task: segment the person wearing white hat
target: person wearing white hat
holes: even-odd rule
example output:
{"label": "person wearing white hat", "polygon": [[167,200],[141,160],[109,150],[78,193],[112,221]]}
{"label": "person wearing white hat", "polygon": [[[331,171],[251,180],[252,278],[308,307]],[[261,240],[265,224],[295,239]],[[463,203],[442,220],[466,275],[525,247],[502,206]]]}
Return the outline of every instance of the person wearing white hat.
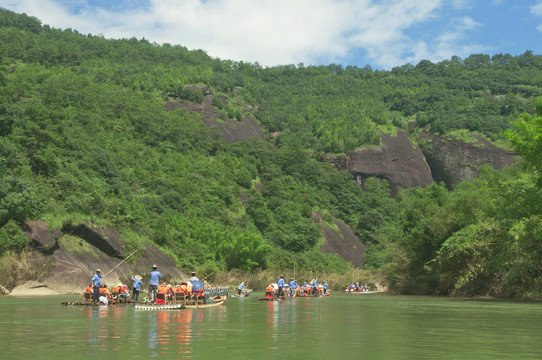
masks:
{"label": "person wearing white hat", "polygon": [[142,278],[140,275],[132,275],[131,279],[133,283],[132,294],[132,298],[134,302],[138,301],[139,293],[141,289],[142,283],[143,285]]}
{"label": "person wearing white hat", "polygon": [[99,269],[97,269],[95,274],[92,279],[92,284],[94,289],[93,292],[93,300],[94,302],[98,302],[99,298],[99,292],[101,280],[103,277],[101,274],[101,270]]}

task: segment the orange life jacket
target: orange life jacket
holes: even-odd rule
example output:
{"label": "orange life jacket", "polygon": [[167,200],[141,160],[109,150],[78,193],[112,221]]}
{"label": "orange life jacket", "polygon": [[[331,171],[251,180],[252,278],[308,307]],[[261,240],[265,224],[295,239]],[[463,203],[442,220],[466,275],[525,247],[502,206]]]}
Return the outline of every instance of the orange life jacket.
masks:
{"label": "orange life jacket", "polygon": [[187,284],[180,284],[182,285],[178,285],[176,289],[176,292],[182,292],[186,294],[188,293],[188,291]]}
{"label": "orange life jacket", "polygon": [[274,292],[275,290],[273,286],[271,285],[269,285],[266,290],[268,292]]}
{"label": "orange life jacket", "polygon": [[192,285],[190,284],[188,285],[187,283],[187,294],[190,295],[191,295],[193,291],[192,290]]}
{"label": "orange life jacket", "polygon": [[113,293],[115,293],[115,292],[119,293],[121,288],[120,286],[115,286],[117,287],[113,288]]}
{"label": "orange life jacket", "polygon": [[92,293],[93,292],[93,288],[91,286],[87,286],[86,290],[85,291],[85,292]]}
{"label": "orange life jacket", "polygon": [[158,293],[164,293],[164,295],[167,291],[167,287],[166,285],[162,285],[162,287],[161,285],[158,291]]}

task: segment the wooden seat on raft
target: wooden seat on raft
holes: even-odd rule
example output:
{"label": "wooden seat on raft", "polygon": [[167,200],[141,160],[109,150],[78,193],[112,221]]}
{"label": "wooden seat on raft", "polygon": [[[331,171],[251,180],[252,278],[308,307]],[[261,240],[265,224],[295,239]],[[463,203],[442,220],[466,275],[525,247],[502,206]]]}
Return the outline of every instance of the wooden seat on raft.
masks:
{"label": "wooden seat on raft", "polygon": [[180,291],[175,293],[175,302],[187,302],[185,301],[189,298],[188,297],[184,292]]}
{"label": "wooden seat on raft", "polygon": [[85,292],[84,295],[84,299],[85,301],[89,301],[89,302],[93,300],[92,293],[88,292]]}
{"label": "wooden seat on raft", "polygon": [[163,300],[165,305],[168,301],[166,300],[168,300],[166,294],[164,293],[157,293],[156,295],[156,299],[158,303],[158,300]]}

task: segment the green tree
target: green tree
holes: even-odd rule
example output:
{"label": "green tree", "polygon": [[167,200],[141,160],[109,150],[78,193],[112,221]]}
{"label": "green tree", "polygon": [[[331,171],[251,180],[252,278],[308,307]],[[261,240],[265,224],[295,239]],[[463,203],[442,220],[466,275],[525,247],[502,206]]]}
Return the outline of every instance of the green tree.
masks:
{"label": "green tree", "polygon": [[[506,131],[506,135],[513,146],[514,150],[524,157],[528,165],[532,167],[540,177],[542,174],[542,98],[537,98],[536,105],[537,116],[532,116],[528,114],[524,114],[518,119],[512,123],[513,128]],[[542,178],[540,178],[539,185],[542,186]]]}

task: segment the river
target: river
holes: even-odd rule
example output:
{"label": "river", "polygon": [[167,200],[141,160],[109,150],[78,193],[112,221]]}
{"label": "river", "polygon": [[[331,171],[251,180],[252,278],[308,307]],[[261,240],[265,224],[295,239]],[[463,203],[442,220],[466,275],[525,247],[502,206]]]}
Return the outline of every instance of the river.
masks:
{"label": "river", "polygon": [[133,306],[61,306],[61,301],[74,301],[74,296],[21,297],[0,296],[0,359],[137,359],[150,358],[171,359],[381,359],[542,359],[542,303],[368,294],[349,295],[337,294],[324,298],[299,298],[293,301],[277,302],[257,301],[258,293],[246,298],[230,298],[224,306],[202,309],[158,311],[136,311]]}

